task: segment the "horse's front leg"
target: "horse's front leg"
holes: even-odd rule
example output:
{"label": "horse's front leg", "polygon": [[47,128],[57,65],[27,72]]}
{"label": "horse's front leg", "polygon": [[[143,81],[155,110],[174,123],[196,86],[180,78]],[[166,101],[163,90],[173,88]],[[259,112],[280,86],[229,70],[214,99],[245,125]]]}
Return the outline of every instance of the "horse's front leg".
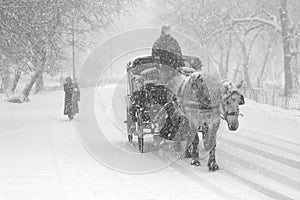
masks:
{"label": "horse's front leg", "polygon": [[215,155],[215,151],[216,145],[210,150],[209,154],[208,165],[209,171],[215,171],[219,169],[219,167],[217,163],[216,162]]}
{"label": "horse's front leg", "polygon": [[192,150],[191,157],[192,155],[191,165],[200,166],[199,155],[199,147],[198,149],[199,141],[199,137],[197,133],[196,134],[192,142],[191,148]]}

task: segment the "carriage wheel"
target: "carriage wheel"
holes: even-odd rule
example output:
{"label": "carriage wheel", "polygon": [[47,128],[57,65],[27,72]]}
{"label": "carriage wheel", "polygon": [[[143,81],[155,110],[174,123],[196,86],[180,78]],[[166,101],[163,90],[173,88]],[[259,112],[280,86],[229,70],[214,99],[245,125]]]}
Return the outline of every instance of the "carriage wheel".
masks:
{"label": "carriage wheel", "polygon": [[133,131],[132,124],[134,124],[131,120],[127,122],[127,128],[128,140],[131,144],[132,143],[133,137]]}
{"label": "carriage wheel", "polygon": [[138,144],[139,150],[142,154],[144,151],[144,141],[143,134],[144,136],[143,131],[143,125],[140,125],[139,127],[138,140]]}
{"label": "carriage wheel", "polygon": [[127,128],[128,140],[131,144],[132,143],[133,135],[132,124],[133,124],[135,123],[131,120],[131,116],[129,115],[129,111],[127,108],[127,122],[126,120]]}
{"label": "carriage wheel", "polygon": [[144,151],[144,140],[143,136],[144,136],[143,130],[144,124],[143,126],[142,115],[141,117],[140,113],[138,113],[138,124],[137,122],[138,128],[138,144],[139,150],[142,154]]}

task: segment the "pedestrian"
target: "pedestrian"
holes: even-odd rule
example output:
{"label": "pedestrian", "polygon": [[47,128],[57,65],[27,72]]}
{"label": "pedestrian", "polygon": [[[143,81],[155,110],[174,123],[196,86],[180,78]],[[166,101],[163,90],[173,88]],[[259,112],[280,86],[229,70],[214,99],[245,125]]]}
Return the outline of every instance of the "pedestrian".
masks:
{"label": "pedestrian", "polygon": [[78,114],[79,112],[78,102],[80,99],[80,93],[78,85],[76,81],[72,82],[72,78],[69,76],[67,77],[66,78],[66,83],[64,83],[64,90],[65,94],[64,105],[64,115],[67,115],[70,120],[72,120],[77,112]]}

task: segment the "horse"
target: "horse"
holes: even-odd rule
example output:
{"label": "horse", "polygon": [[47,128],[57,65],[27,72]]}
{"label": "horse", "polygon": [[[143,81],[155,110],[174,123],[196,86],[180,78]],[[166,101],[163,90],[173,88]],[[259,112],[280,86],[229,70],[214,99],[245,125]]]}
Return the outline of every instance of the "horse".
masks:
{"label": "horse", "polygon": [[[215,171],[219,169],[215,156],[217,132],[219,128],[221,119],[224,119],[227,123],[229,130],[234,131],[238,129],[239,125],[239,106],[244,104],[245,102],[243,95],[238,91],[242,85],[242,83],[236,85],[228,80],[222,80],[215,76],[202,74],[201,72],[197,71],[189,75],[183,74],[185,73],[170,72],[170,70],[161,70],[161,76],[166,78],[165,83],[170,90],[177,96],[178,100],[176,111],[181,120],[180,125],[175,137],[175,146],[181,145],[181,141],[187,140],[187,148],[192,148],[191,159],[192,157],[191,164],[198,166],[200,165],[199,156],[199,141],[198,132],[202,133],[203,146],[202,150],[209,154],[208,162],[207,165],[210,171]],[[187,150],[185,154],[189,154]]]}

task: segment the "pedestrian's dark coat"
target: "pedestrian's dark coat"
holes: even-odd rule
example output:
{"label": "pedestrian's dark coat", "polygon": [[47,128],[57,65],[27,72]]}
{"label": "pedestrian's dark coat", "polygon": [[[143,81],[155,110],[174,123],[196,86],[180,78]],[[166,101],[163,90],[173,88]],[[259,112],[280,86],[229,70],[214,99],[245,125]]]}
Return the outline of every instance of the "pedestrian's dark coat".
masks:
{"label": "pedestrian's dark coat", "polygon": [[73,84],[65,83],[64,86],[65,97],[64,104],[64,115],[72,115],[73,113],[73,107],[72,109],[73,105],[72,101],[73,89]]}
{"label": "pedestrian's dark coat", "polygon": [[75,97],[73,97],[73,109],[74,113],[78,114],[79,112],[78,100],[79,102],[80,100],[80,92],[79,87],[77,83],[74,83],[74,88],[73,95],[75,95]]}
{"label": "pedestrian's dark coat", "polygon": [[73,115],[77,113],[79,113],[78,101],[73,101],[74,88],[78,89],[79,91],[78,84],[77,86],[76,82],[74,86],[73,83],[65,83],[64,86],[65,97],[64,104],[64,115]]}

